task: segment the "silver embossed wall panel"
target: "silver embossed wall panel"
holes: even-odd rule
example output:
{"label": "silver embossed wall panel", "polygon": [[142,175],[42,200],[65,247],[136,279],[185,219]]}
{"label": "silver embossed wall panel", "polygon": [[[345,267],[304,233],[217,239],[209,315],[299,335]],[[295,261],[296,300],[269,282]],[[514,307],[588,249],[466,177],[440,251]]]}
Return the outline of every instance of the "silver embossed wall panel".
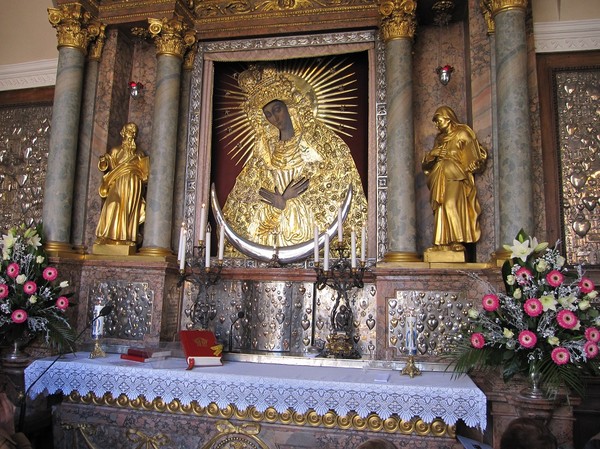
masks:
{"label": "silver embossed wall panel", "polygon": [[93,311],[96,304],[105,305],[110,301],[113,305],[113,309],[110,315],[106,317],[104,330],[106,338],[113,338],[137,340],[142,340],[145,334],[150,333],[154,293],[149,287],[149,283],[141,282],[114,281],[97,283],[90,289],[89,300],[89,320],[93,319]]}
{"label": "silver embossed wall panel", "polygon": [[560,177],[562,192],[561,215],[567,262],[571,263],[600,264],[600,137],[600,70],[565,71],[556,73],[556,90],[558,117],[558,130],[560,166]]}
{"label": "silver embossed wall panel", "polygon": [[387,299],[387,313],[388,347],[395,348],[398,354],[407,354],[406,334],[408,329],[406,316],[416,316],[417,344],[418,354],[430,356],[438,356],[447,351],[447,346],[462,327],[467,326],[467,310],[473,306],[473,302],[467,298],[465,292],[441,292],[431,291],[427,292],[406,290],[396,291],[396,297]]}
{"label": "silver embossed wall panel", "polygon": [[21,223],[29,224],[41,221],[43,205],[43,190],[46,174],[52,106],[15,106],[11,107],[0,108],[0,227],[2,231]]}

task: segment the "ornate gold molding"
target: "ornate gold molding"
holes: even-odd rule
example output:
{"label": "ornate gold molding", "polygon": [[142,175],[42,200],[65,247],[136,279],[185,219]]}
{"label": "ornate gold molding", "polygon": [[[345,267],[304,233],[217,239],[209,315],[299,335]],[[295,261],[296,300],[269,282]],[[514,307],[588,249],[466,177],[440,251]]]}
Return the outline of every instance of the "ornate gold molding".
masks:
{"label": "ornate gold molding", "polygon": [[48,18],[50,23],[57,31],[58,48],[65,47],[71,47],[79,50],[86,54],[89,43],[99,35],[102,26],[99,22],[91,21],[91,15],[79,5],[75,4],[63,5],[58,8],[48,8]]}
{"label": "ornate gold molding", "polygon": [[98,24],[99,30],[96,38],[91,45],[88,56],[89,60],[99,61],[101,57],[102,51],[106,40],[106,36],[105,32],[106,24]]}
{"label": "ornate gold molding", "polygon": [[491,13],[493,19],[498,13],[503,12],[508,10],[517,9],[525,11],[527,7],[527,0],[488,0]]}
{"label": "ornate gold molding", "polygon": [[379,3],[379,11],[381,15],[380,27],[384,43],[394,39],[404,39],[406,38],[413,39],[416,29],[416,2],[413,0],[384,0]]}
{"label": "ornate gold molding", "polygon": [[483,16],[487,26],[487,36],[494,34],[495,30],[495,25],[494,21],[492,17],[491,0],[480,0],[480,5]]}
{"label": "ornate gold molding", "polygon": [[198,48],[197,45],[193,45],[189,47],[185,53],[183,63],[183,70],[188,71],[194,70],[193,69],[195,60],[197,53]]}
{"label": "ornate gold molding", "polygon": [[205,407],[201,406],[195,401],[188,405],[183,405],[176,399],[168,403],[159,398],[149,402],[142,396],[131,400],[124,395],[114,398],[109,392],[100,398],[91,392],[82,397],[78,392],[73,392],[65,398],[68,402],[77,404],[110,406],[135,410],[163,412],[226,419],[235,419],[254,422],[276,423],[299,426],[333,428],[348,430],[393,433],[434,437],[455,438],[456,432],[456,426],[447,424],[442,419],[436,419],[431,423],[426,423],[420,418],[405,421],[394,415],[384,420],[376,414],[371,414],[364,419],[354,412],[344,416],[340,416],[331,411],[321,415],[313,410],[303,414],[288,410],[281,413],[271,407],[261,413],[252,406],[244,410],[239,410],[234,406],[230,405],[221,409],[216,403],[212,403]]}
{"label": "ornate gold molding", "polygon": [[158,51],[158,55],[172,55],[182,59],[186,50],[194,45],[196,41],[195,32],[189,28],[187,24],[183,22],[182,18],[178,16],[171,19],[163,18],[163,20],[151,18],[148,19],[149,25],[148,29],[151,37],[155,40],[155,44]]}

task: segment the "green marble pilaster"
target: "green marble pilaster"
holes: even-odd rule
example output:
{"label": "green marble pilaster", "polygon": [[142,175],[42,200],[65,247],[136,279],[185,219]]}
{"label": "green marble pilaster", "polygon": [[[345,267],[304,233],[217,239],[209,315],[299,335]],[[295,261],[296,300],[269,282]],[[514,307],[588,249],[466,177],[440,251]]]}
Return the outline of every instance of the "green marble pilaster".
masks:
{"label": "green marble pilaster", "polygon": [[44,233],[48,244],[52,249],[70,249],[70,239],[73,198],[73,190],[76,164],[80,114],[85,56],[81,50],[73,47],[63,46],[59,48],[58,63],[51,126],[43,212]]}
{"label": "green marble pilaster", "polygon": [[96,91],[98,81],[99,63],[98,59],[89,59],[87,65],[83,91],[83,97],[81,109],[81,115],[82,119],[79,134],[79,150],[77,154],[75,179],[74,183],[72,221],[71,242],[75,248],[82,252],[84,251],[84,237],[87,211],[86,206],[90,167],[92,135],[93,129],[93,120],[95,103]]}
{"label": "green marble pilaster", "polygon": [[530,234],[534,232],[531,156],[532,151],[531,146],[527,68],[527,56],[524,8],[513,8],[499,11],[494,17],[495,29],[497,104],[498,129],[499,213],[499,239],[501,243],[511,242],[521,228]]}
{"label": "green marble pilaster", "polygon": [[181,58],[170,54],[158,54],[157,59],[157,72],[155,102],[152,130],[152,137],[150,157],[150,172],[148,182],[146,201],[147,205],[143,245],[141,252],[150,255],[166,255],[171,254],[171,232],[172,224],[175,165],[176,161],[179,103],[179,94],[182,62]]}
{"label": "green marble pilaster", "polygon": [[385,46],[387,98],[387,218],[389,250],[385,257],[385,262],[417,261],[416,246],[415,168],[414,155],[414,132],[413,121],[412,40],[408,38],[389,39]]}

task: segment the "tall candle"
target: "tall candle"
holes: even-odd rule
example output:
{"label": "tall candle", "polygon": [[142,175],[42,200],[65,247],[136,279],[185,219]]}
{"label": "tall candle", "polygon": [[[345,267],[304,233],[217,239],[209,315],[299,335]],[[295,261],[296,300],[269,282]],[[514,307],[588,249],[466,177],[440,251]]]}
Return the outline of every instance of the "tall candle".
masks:
{"label": "tall candle", "polygon": [[185,223],[182,223],[180,230],[178,253],[177,260],[181,261],[182,256],[183,251],[184,253],[185,243]]}
{"label": "tall candle", "polygon": [[224,226],[221,226],[220,230],[219,239],[218,256],[218,260],[222,262],[224,255],[224,230],[225,232]]}
{"label": "tall candle", "polygon": [[342,243],[343,237],[343,231],[342,214],[342,210],[343,209],[339,208],[338,213],[338,242],[341,243]]}
{"label": "tall candle", "polygon": [[329,269],[329,237],[326,233],[325,235],[324,254],[324,260],[323,267],[324,271],[328,271]]}
{"label": "tall candle", "polygon": [[361,232],[361,262],[365,262],[366,260],[366,230],[364,226],[363,225]]}
{"label": "tall candle", "polygon": [[183,236],[181,240],[180,241],[180,250],[181,254],[179,258],[180,266],[179,265],[180,271],[183,271],[185,267],[185,255],[186,257],[185,248],[185,243],[187,231],[187,229],[183,229]]}
{"label": "tall candle", "polygon": [[211,254],[210,256],[211,244],[211,234],[210,230],[206,232],[205,247],[205,267],[208,268],[210,267],[210,262]]}
{"label": "tall candle", "polygon": [[356,268],[356,234],[354,229],[352,229],[351,234],[351,268]]}
{"label": "tall candle", "polygon": [[317,225],[315,223],[314,228],[314,261],[316,265],[319,261],[319,245],[318,241],[319,235],[319,230]]}
{"label": "tall candle", "polygon": [[92,329],[92,338],[99,338],[103,336],[104,332],[104,317],[99,315],[102,309],[103,309],[103,305],[94,305],[94,319]]}
{"label": "tall candle", "polygon": [[204,203],[203,202],[201,209],[200,220],[200,224],[199,235],[201,239],[205,234],[206,228],[206,208]]}

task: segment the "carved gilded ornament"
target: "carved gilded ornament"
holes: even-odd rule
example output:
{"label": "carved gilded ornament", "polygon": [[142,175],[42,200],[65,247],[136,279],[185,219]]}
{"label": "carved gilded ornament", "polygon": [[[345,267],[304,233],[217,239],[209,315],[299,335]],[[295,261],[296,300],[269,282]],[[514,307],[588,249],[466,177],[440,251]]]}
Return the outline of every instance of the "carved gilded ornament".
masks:
{"label": "carved gilded ornament", "polygon": [[480,0],[480,5],[484,19],[486,23],[487,27],[487,34],[489,35],[494,34],[495,30],[495,24],[492,15],[491,4],[491,0]]}
{"label": "carved gilded ornament", "polygon": [[135,443],[139,443],[136,448],[158,449],[164,447],[168,447],[172,446],[171,440],[165,435],[161,433],[154,436],[150,436],[142,431],[134,429],[127,429],[126,435],[129,441]]}
{"label": "carved gilded ornament", "polygon": [[[82,395],[73,390],[65,399],[70,403],[88,405],[97,405],[146,411],[164,412],[216,418],[240,420],[254,422],[280,423],[286,425],[332,428],[336,429],[374,432],[397,433],[404,435],[415,435],[448,438],[456,438],[456,426],[445,423],[442,419],[436,418],[430,423],[426,423],[420,418],[414,418],[408,421],[403,420],[396,415],[383,419],[374,413],[364,418],[353,412],[343,416],[330,411],[322,415],[313,410],[303,413],[298,413],[291,409],[280,412],[271,407],[262,412],[251,406],[243,410],[238,410],[234,405],[229,405],[223,408],[213,402],[205,407],[194,401],[189,405],[184,405],[177,399],[167,403],[160,398],[149,401],[142,396],[135,399],[130,399],[125,395],[121,395],[115,398],[110,393],[106,393],[102,396],[97,396],[92,392]],[[251,425],[236,426],[238,430],[245,429],[246,435],[250,435]]]}
{"label": "carved gilded ornament", "polygon": [[380,24],[381,31],[384,43],[394,39],[413,38],[416,30],[416,2],[413,0],[393,0],[391,1],[382,1],[379,5],[379,11],[382,16]]}
{"label": "carved gilded ornament", "polygon": [[90,22],[91,16],[87,11],[83,11],[80,5],[63,5],[59,8],[48,8],[48,20],[57,31],[58,48],[65,47],[71,47],[80,50],[87,55],[87,48],[90,42],[96,38],[100,33],[101,25],[97,22]]}
{"label": "carved gilded ornament", "polygon": [[193,46],[196,42],[195,32],[189,29],[188,25],[182,21],[181,17],[176,17],[171,19],[164,18],[159,20],[159,19],[148,18],[150,35],[154,40],[158,51],[158,55],[172,55],[182,59],[187,49]]}
{"label": "carved gilded ornament", "polygon": [[99,61],[101,57],[102,51],[106,40],[106,36],[105,32],[106,24],[98,24],[99,30],[97,37],[91,45],[90,47],[88,56],[90,60]]}
{"label": "carved gilded ornament", "polygon": [[187,50],[184,55],[183,64],[183,69],[187,71],[189,71],[193,70],[195,60],[197,53],[197,46],[195,45],[191,45]]}
{"label": "carved gilded ornament", "polygon": [[525,11],[527,7],[527,0],[489,0],[492,17],[496,16],[498,13],[514,9],[520,9]]}

